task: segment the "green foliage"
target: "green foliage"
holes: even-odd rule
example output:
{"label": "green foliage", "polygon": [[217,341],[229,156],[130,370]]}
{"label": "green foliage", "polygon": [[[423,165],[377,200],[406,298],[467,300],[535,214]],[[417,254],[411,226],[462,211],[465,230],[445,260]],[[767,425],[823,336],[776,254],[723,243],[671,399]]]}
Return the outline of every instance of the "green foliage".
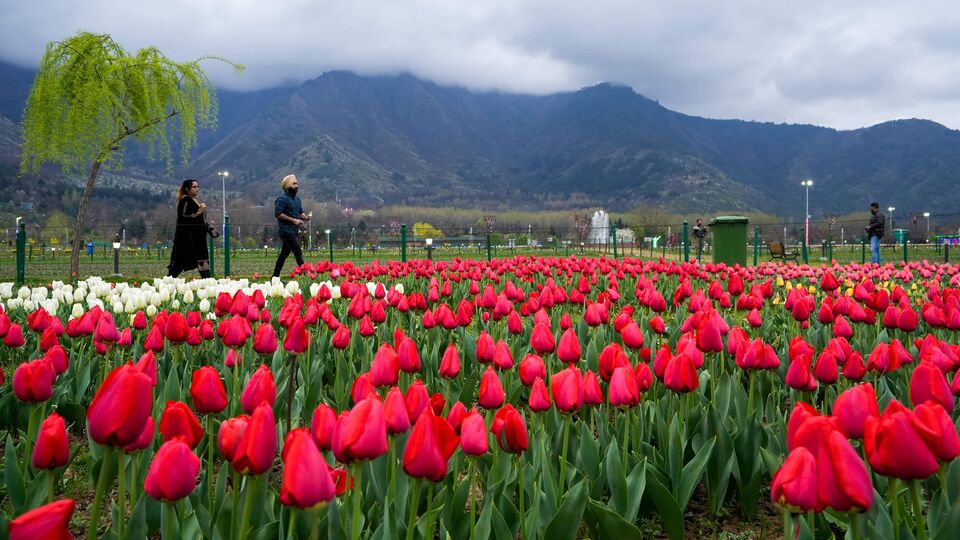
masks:
{"label": "green foliage", "polygon": [[[123,141],[131,137],[148,145],[151,156],[156,152],[171,165],[172,159],[170,141],[174,133],[178,136],[181,156],[185,162],[191,148],[195,145],[197,128],[211,128],[215,126],[217,114],[216,93],[200,67],[201,59],[182,63],[174,62],[152,47],[142,49],[132,56],[108,35],[82,32],[63,41],[50,42],[47,46],[27,102],[23,123],[21,172],[38,171],[43,162],[59,163],[65,172],[76,172],[96,161],[115,168],[122,167]],[[172,134],[167,128],[165,119],[177,118]],[[239,72],[243,66],[234,65]]]}
{"label": "green foliage", "polygon": [[443,236],[443,232],[429,223],[423,222],[418,222],[413,225],[413,231],[416,238],[438,238]]}

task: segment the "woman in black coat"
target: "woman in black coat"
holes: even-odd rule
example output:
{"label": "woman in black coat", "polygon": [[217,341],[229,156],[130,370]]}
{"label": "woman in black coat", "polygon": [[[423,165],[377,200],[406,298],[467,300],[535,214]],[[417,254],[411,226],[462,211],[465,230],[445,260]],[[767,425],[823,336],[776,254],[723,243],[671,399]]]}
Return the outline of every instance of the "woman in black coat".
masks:
{"label": "woman in black coat", "polygon": [[168,276],[178,277],[182,271],[197,268],[202,278],[210,277],[209,254],[206,241],[206,235],[210,234],[214,239],[220,235],[205,222],[205,211],[206,205],[196,199],[199,192],[199,182],[194,179],[188,179],[183,182],[178,191],[177,215],[175,236],[170,262],[168,266]]}

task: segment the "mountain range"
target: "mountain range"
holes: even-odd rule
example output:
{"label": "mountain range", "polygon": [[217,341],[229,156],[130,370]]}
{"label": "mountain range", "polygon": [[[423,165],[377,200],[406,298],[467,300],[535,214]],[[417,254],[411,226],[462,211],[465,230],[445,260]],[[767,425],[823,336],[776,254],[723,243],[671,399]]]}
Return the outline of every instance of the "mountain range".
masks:
{"label": "mountain range", "polygon": [[[541,96],[472,91],[439,85],[407,75],[365,76],[335,70],[298,85],[250,92],[219,91],[220,113],[218,131],[202,134],[192,163],[170,175],[161,164],[149,163],[141,149],[132,147],[125,175],[171,185],[187,175],[216,181],[216,170],[230,170],[230,190],[258,203],[272,200],[282,175],[297,173],[303,194],[317,200],[337,200],[358,208],[393,204],[489,208],[558,209],[598,206],[621,211],[649,203],[681,211],[712,212],[760,211],[796,217],[803,214],[804,192],[800,180],[810,178],[813,216],[861,211],[873,199],[908,212],[952,213],[954,179],[960,176],[960,133],[928,120],[896,120],[856,130],[838,130],[817,126],[700,118],[672,111],[624,86],[606,83],[574,91]],[[0,156],[8,164],[16,161],[16,128],[34,74],[28,70],[0,63]]]}

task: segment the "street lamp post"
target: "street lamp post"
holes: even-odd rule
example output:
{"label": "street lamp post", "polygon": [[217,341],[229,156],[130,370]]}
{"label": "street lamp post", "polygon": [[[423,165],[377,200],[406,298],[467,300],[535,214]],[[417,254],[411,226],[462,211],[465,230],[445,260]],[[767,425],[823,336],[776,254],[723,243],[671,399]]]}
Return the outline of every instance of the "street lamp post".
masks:
{"label": "street lamp post", "polygon": [[327,236],[328,244],[328,253],[329,255],[328,262],[333,263],[333,251],[331,233],[331,229],[324,229]]}
{"label": "street lamp post", "polygon": [[894,213],[895,207],[890,205],[888,208],[890,223],[890,231],[893,235],[894,245],[896,245],[896,238],[895,233],[893,211]]}
{"label": "street lamp post", "polygon": [[308,251],[312,251],[312,222],[313,212],[311,211],[308,215],[310,219],[308,221]]}
{"label": "street lamp post", "polygon": [[227,232],[225,228],[227,212],[226,213],[225,192],[225,180],[229,175],[229,171],[220,171],[216,174],[221,177],[222,185],[222,203],[223,207],[222,220],[222,233],[224,238],[223,242],[226,243],[226,234]]}
{"label": "street lamp post", "polygon": [[805,214],[805,242],[809,247],[809,222],[810,218],[809,201],[809,189],[813,184],[812,179],[807,179],[800,182],[805,188],[806,211]]}
{"label": "street lamp post", "polygon": [[926,219],[926,241],[929,242],[930,230],[930,212],[924,212],[923,215]]}

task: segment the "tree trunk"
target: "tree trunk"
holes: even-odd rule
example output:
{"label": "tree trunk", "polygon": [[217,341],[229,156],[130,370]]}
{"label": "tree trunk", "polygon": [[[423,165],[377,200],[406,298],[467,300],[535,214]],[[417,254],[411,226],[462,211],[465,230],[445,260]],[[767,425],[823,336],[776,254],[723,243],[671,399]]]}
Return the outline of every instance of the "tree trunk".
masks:
{"label": "tree trunk", "polygon": [[78,209],[74,228],[73,243],[71,252],[70,271],[70,282],[75,284],[78,279],[80,253],[83,247],[83,242],[82,244],[86,209],[100,169],[103,159],[101,156],[92,164],[88,178]]}

